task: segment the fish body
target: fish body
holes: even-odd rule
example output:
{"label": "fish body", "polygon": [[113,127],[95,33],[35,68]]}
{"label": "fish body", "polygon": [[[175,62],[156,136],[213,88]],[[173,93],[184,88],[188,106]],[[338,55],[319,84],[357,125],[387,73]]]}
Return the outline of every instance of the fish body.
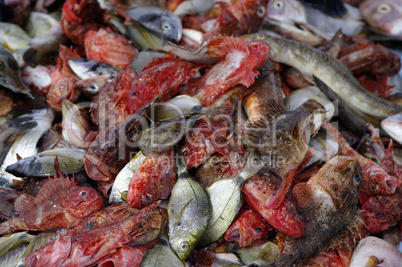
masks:
{"label": "fish body", "polygon": [[188,0],[180,3],[174,11],[174,12],[177,16],[182,17],[188,14],[200,14],[205,13],[212,9],[214,6],[214,1],[212,0],[206,0],[208,1],[202,0]]}
{"label": "fish body", "polygon": [[327,85],[341,98],[352,105],[357,109],[368,115],[378,118],[384,118],[402,111],[402,107],[378,97],[367,91],[353,76],[350,70],[338,60],[323,52],[306,45],[293,41],[269,36],[262,34],[254,34],[244,38],[251,38],[254,40],[264,40],[270,45],[270,58],[274,61],[289,65],[298,69],[307,77],[316,76]]}
{"label": "fish body", "polygon": [[43,151],[35,155],[21,159],[15,163],[11,165],[7,166],[6,171],[7,172],[18,177],[41,177],[54,176],[56,173],[54,167],[54,163],[56,156],[58,160],[61,170],[65,173],[74,173],[84,169],[84,165],[83,158],[86,152],[84,149],[74,148],[58,148],[50,150]]}
{"label": "fish body", "polygon": [[29,157],[38,153],[37,146],[38,142],[44,133],[50,129],[54,118],[54,113],[49,109],[42,109],[38,110],[34,110],[15,119],[24,121],[28,117],[35,126],[21,135],[17,136],[10,148],[0,168],[0,173],[2,178],[6,179],[8,185],[12,185],[14,180],[19,181],[23,181],[17,177],[6,172],[5,170],[8,166],[13,164],[17,162],[17,154],[22,157]]}
{"label": "fish body", "polygon": [[20,216],[5,222],[0,225],[0,234],[4,234],[17,230],[36,230],[36,231],[49,229],[55,227],[62,227],[67,228],[77,224],[81,220],[100,209],[103,204],[103,200],[93,188],[89,187],[82,187],[76,186],[76,181],[63,176],[58,166],[58,173],[56,178],[50,178],[40,189],[37,195],[23,194],[16,200],[15,205],[16,210]]}
{"label": "fish body", "polygon": [[136,247],[128,246],[122,246],[124,247],[118,249],[110,255],[105,258],[104,258],[97,263],[99,267],[104,267],[112,265],[113,266],[125,266],[140,267],[142,260],[143,257],[147,250],[150,249],[149,246],[134,246]]}
{"label": "fish body", "polygon": [[20,49],[25,49],[29,47],[29,42],[31,39],[29,35],[19,26],[15,24],[11,23],[4,22],[0,22],[0,34],[1,32],[0,42],[4,47],[12,51]]}
{"label": "fish body", "polygon": [[109,74],[111,75],[103,75],[78,81],[75,85],[78,90],[83,94],[91,98],[95,97],[99,92],[102,87],[106,84],[107,80],[113,76],[113,74]]}
{"label": "fish body", "polygon": [[85,58],[81,58],[77,59],[72,59],[68,60],[68,64],[69,66],[78,77],[83,80],[100,76],[114,74],[120,71],[122,69],[117,68],[110,64],[99,61],[87,59]]}
{"label": "fish body", "polygon": [[18,64],[12,55],[8,50],[8,49],[1,45],[0,48],[0,86],[4,87],[16,93],[23,94],[33,99],[33,97],[29,89],[25,87],[25,86],[22,82],[20,77]]}
{"label": "fish body", "polygon": [[123,196],[128,194],[128,189],[130,181],[134,174],[142,164],[146,158],[141,152],[138,152],[124,167],[117,175],[110,193],[109,198],[109,203],[118,203],[124,201]]}
{"label": "fish body", "polygon": [[252,245],[256,245],[263,242],[267,240],[269,227],[268,223],[257,212],[252,209],[246,209],[241,211],[236,219],[229,228],[226,232],[224,237],[226,241],[230,242],[234,242],[238,243],[240,247],[246,247]]}
{"label": "fish body", "polygon": [[140,7],[140,6],[133,9],[125,11],[126,15],[143,26],[153,31],[158,35],[168,40],[173,42],[177,42],[181,39],[182,33],[182,26],[181,19],[176,15],[168,10],[157,7],[149,6]]}
{"label": "fish body", "polygon": [[132,66],[135,71],[137,75],[141,72],[146,65],[154,59],[152,58],[156,58],[164,56],[167,53],[157,51],[149,50],[143,50],[139,52],[135,58],[132,63]]}
{"label": "fish body", "polygon": [[402,143],[402,113],[398,113],[398,114],[393,115],[381,121],[381,126],[384,131],[390,135],[393,139],[399,143]]}
{"label": "fish body", "polygon": [[209,197],[202,186],[196,181],[189,174],[183,157],[179,157],[177,165],[177,171],[178,179],[172,190],[167,208],[169,223],[169,241],[173,250],[183,260],[189,257],[192,252],[195,248],[206,228],[210,214],[211,206]]}
{"label": "fish body", "polygon": [[280,0],[272,1],[272,0],[268,2],[265,17],[286,23],[289,23],[290,21],[301,22],[307,23],[306,17],[306,13],[303,5],[301,1],[293,0]]}
{"label": "fish body", "polygon": [[300,211],[296,204],[287,196],[277,208],[266,208],[264,205],[268,197],[278,189],[279,181],[273,174],[269,172],[266,174],[257,173],[244,184],[242,191],[244,194],[244,200],[264,218],[268,223],[281,232],[289,236],[296,238],[300,238],[305,233],[305,223],[303,218],[300,214]]}
{"label": "fish body", "polygon": [[167,198],[176,182],[176,168],[174,162],[174,155],[172,150],[164,153],[151,155],[146,158],[139,169],[137,169],[132,177],[128,188],[127,201],[132,207],[139,208],[144,207],[160,199]]}
{"label": "fish body", "polygon": [[260,42],[252,42],[248,43],[240,38],[231,36],[218,36],[211,40],[207,46],[209,55],[216,58],[221,58],[224,59],[214,65],[201,79],[197,85],[195,96],[200,98],[202,104],[207,105],[210,103],[222,93],[235,85],[239,83],[248,87],[249,86],[254,83],[254,80],[258,73],[256,69],[264,64],[267,58],[269,51],[269,46]]}
{"label": "fish body", "polygon": [[129,242],[136,238],[132,235],[132,231],[138,226],[142,219],[154,209],[159,203],[159,201],[121,220],[107,221],[107,223],[89,230],[74,234],[67,234],[58,239],[56,239],[29,256],[26,260],[26,266],[62,265],[69,266],[89,266],[93,265],[102,258],[112,253],[117,249],[122,247]]}
{"label": "fish body", "polygon": [[41,12],[30,12],[29,16],[26,23],[25,28],[26,32],[33,38],[37,37],[42,35],[55,26],[60,23],[52,16]]}
{"label": "fish body", "polygon": [[61,99],[62,117],[63,115],[62,124],[62,135],[64,140],[75,146],[80,147],[86,147],[85,139],[90,130],[89,119],[89,115],[86,107],[75,104],[70,101],[66,99]]}
{"label": "fish body", "polygon": [[305,233],[302,237],[297,239],[285,237],[284,249],[279,257],[275,262],[274,266],[290,266],[298,260],[312,256],[316,252],[326,247],[332,239],[338,235],[349,225],[356,213],[358,200],[358,193],[363,183],[360,167],[358,161],[352,157],[346,157],[338,156],[333,158],[322,167],[317,174],[310,178],[308,182],[302,183],[295,185],[293,192],[305,215],[306,221]]}
{"label": "fish body", "polygon": [[385,33],[396,36],[402,37],[402,7],[401,3],[397,0],[386,0],[382,1],[374,0],[367,0],[360,4],[359,8],[365,21],[373,28]]}

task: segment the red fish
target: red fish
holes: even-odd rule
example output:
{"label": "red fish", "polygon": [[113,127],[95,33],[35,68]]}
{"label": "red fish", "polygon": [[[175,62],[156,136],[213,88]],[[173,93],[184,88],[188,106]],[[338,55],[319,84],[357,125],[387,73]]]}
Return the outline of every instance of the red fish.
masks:
{"label": "red fish", "polygon": [[168,53],[163,57],[154,59],[149,63],[145,67],[134,80],[129,91],[121,92],[120,97],[121,95],[120,101],[126,104],[126,109],[130,115],[146,103],[157,96],[161,96],[165,93],[176,94],[180,86],[187,83],[188,79],[192,77],[198,70],[201,66],[185,61]]}
{"label": "red fish", "polygon": [[124,246],[118,249],[113,253],[107,257],[99,261],[97,267],[108,267],[112,266],[121,267],[140,267],[141,265],[142,259],[144,255],[148,249],[152,248],[155,243],[154,241],[149,245],[131,247],[133,246]]}
{"label": "red fish", "polygon": [[327,128],[335,138],[337,138],[339,146],[339,154],[342,155],[354,156],[358,160],[361,167],[364,181],[363,186],[359,195],[359,200],[362,205],[367,201],[370,196],[383,195],[388,195],[393,194],[398,187],[402,184],[402,182],[386,173],[384,170],[369,159],[364,157],[350,147],[346,141],[333,125],[332,126],[329,122],[325,123]]}
{"label": "red fish", "polygon": [[212,27],[208,32],[203,35],[203,40],[210,40],[214,36],[220,34],[233,35],[238,36],[258,31],[264,18],[266,11],[267,0],[240,0],[234,4],[227,7],[222,10],[219,16],[216,21]]}
{"label": "red fish", "polygon": [[202,105],[207,105],[224,92],[237,84],[242,84],[248,87],[249,86],[254,83],[255,78],[258,74],[257,68],[261,67],[265,62],[269,53],[269,46],[267,43],[259,41],[252,41],[248,42],[237,37],[221,36],[217,36],[209,42],[207,53],[212,57],[217,58],[221,58],[223,59],[211,67],[198,83],[195,96],[200,98]]}
{"label": "red fish", "polygon": [[116,220],[110,221],[105,225],[72,235],[67,234],[49,243],[26,258],[26,266],[89,266],[93,265],[101,259],[111,254],[115,251],[136,238],[136,231],[134,231],[144,217],[159,205],[159,201],[141,210],[136,213],[121,220]]}
{"label": "red fish", "polygon": [[77,186],[77,181],[74,179],[71,180],[67,177],[63,176],[56,162],[57,176],[46,181],[40,189],[36,196],[26,194],[22,194],[15,202],[15,209],[20,216],[5,222],[0,225],[0,234],[4,234],[19,230],[25,230],[40,231],[49,229],[55,227],[61,227],[68,228],[74,226],[87,217],[99,210],[103,206],[103,201],[99,194],[91,187],[83,187]]}
{"label": "red fish", "polygon": [[263,219],[259,213],[251,209],[246,209],[240,212],[236,220],[232,223],[231,227],[227,230],[224,237],[226,241],[232,242],[236,242],[242,247],[261,244],[267,240],[268,236],[269,224]]}
{"label": "red fish", "polygon": [[152,155],[147,157],[140,167],[134,174],[130,182],[128,190],[127,201],[132,207],[139,208],[146,206],[160,199],[167,198],[171,191],[176,181],[176,166],[174,160],[174,154],[172,150],[161,154]]}
{"label": "red fish", "polygon": [[133,47],[127,39],[108,28],[104,29],[103,28],[97,31],[89,30],[85,35],[84,43],[85,47],[85,51],[88,59],[95,60],[107,63],[120,68],[126,68],[130,66],[135,57],[138,53],[137,49]]}
{"label": "red fish", "polygon": [[57,61],[57,67],[55,71],[51,74],[51,84],[47,94],[47,103],[52,107],[61,112],[61,99],[63,98],[67,99],[72,102],[75,102],[79,96],[79,92],[75,89],[75,84],[79,79],[70,68],[68,64],[68,59],[75,59],[80,58],[76,51],[61,45],[59,53],[59,57]]}
{"label": "red fish", "polygon": [[295,202],[290,200],[287,194],[284,199],[277,208],[266,208],[264,204],[269,196],[277,189],[280,182],[278,179],[277,184],[274,176],[271,172],[265,175],[258,173],[247,180],[243,187],[244,198],[247,203],[262,215],[262,216],[268,223],[281,232],[291,237],[298,238],[304,234],[304,230],[305,224],[303,218],[300,214]]}

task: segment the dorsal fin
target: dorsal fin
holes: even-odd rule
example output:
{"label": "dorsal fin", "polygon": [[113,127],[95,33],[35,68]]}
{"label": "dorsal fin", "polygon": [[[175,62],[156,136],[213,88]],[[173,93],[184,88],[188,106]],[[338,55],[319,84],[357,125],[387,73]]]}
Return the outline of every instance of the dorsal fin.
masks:
{"label": "dorsal fin", "polygon": [[218,35],[211,40],[207,46],[208,52],[207,50],[208,55],[214,58],[222,58],[226,57],[227,54],[233,51],[241,51],[249,54],[249,50],[248,45],[246,41],[238,37],[222,35]]}
{"label": "dorsal fin", "polygon": [[35,197],[29,194],[25,194],[25,193],[21,195],[15,200],[14,206],[17,213],[17,214],[21,215],[33,209],[37,204]]}

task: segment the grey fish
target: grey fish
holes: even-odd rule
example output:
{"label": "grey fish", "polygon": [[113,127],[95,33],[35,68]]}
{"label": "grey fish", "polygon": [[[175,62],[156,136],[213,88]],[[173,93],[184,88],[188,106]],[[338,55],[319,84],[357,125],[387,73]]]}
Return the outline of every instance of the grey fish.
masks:
{"label": "grey fish", "polygon": [[142,50],[144,51],[140,51],[135,58],[132,63],[132,66],[137,75],[141,72],[144,67],[155,58],[158,58],[163,56],[167,53],[157,51],[147,50]]}
{"label": "grey fish", "polygon": [[212,0],[188,0],[180,3],[177,7],[174,12],[177,16],[182,17],[188,14],[202,14],[207,12],[213,8],[214,6],[214,1]]}
{"label": "grey fish", "polygon": [[307,77],[314,75],[327,85],[341,98],[355,107],[355,108],[368,115],[379,118],[384,118],[397,113],[402,112],[402,107],[376,96],[364,88],[354,77],[351,71],[343,64],[338,60],[323,52],[309,46],[289,40],[277,38],[258,33],[244,36],[243,38],[251,38],[254,40],[262,40],[267,42],[270,46],[271,59],[275,61],[289,65],[298,69]]}
{"label": "grey fish", "polygon": [[211,203],[212,213],[209,219],[207,227],[199,242],[200,246],[206,246],[218,240],[226,231],[232,223],[240,209],[242,202],[241,188],[245,182],[261,169],[262,165],[255,157],[253,154],[250,154],[247,160],[247,162],[244,168],[238,176],[233,179],[226,179],[220,180],[211,185],[207,190]]}
{"label": "grey fish", "polygon": [[30,12],[30,13],[24,28],[25,28],[26,31],[32,38],[40,36],[50,29],[60,23],[53,17],[51,15],[39,12]]}
{"label": "grey fish", "polygon": [[94,78],[103,75],[108,75],[117,73],[121,71],[122,70],[118,68],[106,63],[88,59],[82,58],[78,59],[72,59],[68,60],[68,64],[69,66],[77,76],[83,80],[91,78]]}
{"label": "grey fish", "polygon": [[186,266],[185,262],[180,260],[171,248],[169,243],[167,233],[166,234],[167,228],[167,223],[165,219],[163,219],[159,237],[159,242],[152,248],[147,251],[143,258],[141,263],[141,267],[154,267],[165,266],[178,267],[182,267]]}
{"label": "grey fish", "polygon": [[304,213],[306,218],[305,234],[299,239],[284,236],[284,248],[281,254],[271,266],[290,266],[299,260],[308,258],[318,251],[324,249],[330,242],[344,231],[352,221],[356,213],[358,204],[358,193],[363,184],[363,179],[360,166],[357,160],[353,157],[337,156],[328,161],[319,171],[306,182],[299,183],[293,188],[293,193]]}
{"label": "grey fish", "polygon": [[20,49],[25,49],[29,47],[29,42],[31,38],[21,27],[16,24],[4,22],[0,22],[0,44],[1,44],[12,51]]}
{"label": "grey fish", "polygon": [[30,91],[22,82],[20,76],[18,64],[10,52],[4,47],[0,44],[0,85],[16,93],[23,94],[33,99],[33,97]]}
{"label": "grey fish", "polygon": [[401,144],[402,144],[402,113],[398,113],[385,119],[386,120],[381,121],[381,126],[384,130],[390,136],[396,141]]}
{"label": "grey fish", "polygon": [[173,250],[175,251],[179,258],[184,260],[189,257],[192,252],[195,248],[206,228],[208,220],[210,215],[211,205],[209,197],[202,186],[189,175],[183,155],[179,155],[176,159],[177,163],[177,167],[178,179],[172,190],[168,204],[167,209],[169,224],[169,241]]}
{"label": "grey fish", "polygon": [[55,149],[44,151],[32,156],[20,159],[20,160],[13,164],[8,166],[5,170],[7,172],[18,177],[40,177],[55,176],[56,174],[54,167],[54,163],[56,156],[59,162],[61,171],[64,173],[74,173],[84,169],[83,155],[84,156],[86,152],[84,149],[76,148],[59,148]]}
{"label": "grey fish", "polygon": [[165,39],[173,42],[177,42],[181,39],[182,31],[182,25],[181,20],[178,16],[171,12],[165,9],[157,7],[149,6],[143,7],[138,7],[125,11],[126,15],[143,26],[151,30],[161,37]]}

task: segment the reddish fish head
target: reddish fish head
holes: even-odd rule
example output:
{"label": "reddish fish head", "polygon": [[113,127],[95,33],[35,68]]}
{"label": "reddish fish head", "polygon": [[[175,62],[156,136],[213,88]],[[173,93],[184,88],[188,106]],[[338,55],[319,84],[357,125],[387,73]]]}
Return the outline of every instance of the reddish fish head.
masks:
{"label": "reddish fish head", "polygon": [[251,209],[243,211],[232,225],[226,232],[224,237],[226,241],[232,242],[233,241],[238,243],[242,247],[249,246],[258,242],[265,242],[268,236],[269,224],[255,211]]}
{"label": "reddish fish head", "polygon": [[396,224],[402,217],[402,199],[398,192],[394,194],[389,196],[378,196],[370,197],[365,203],[362,207],[363,212],[362,215],[371,234],[374,234],[379,232],[390,228]]}
{"label": "reddish fish head", "polygon": [[[240,26],[244,30],[243,34],[248,34],[258,30],[266,14],[266,6],[269,0],[242,0],[233,5],[228,8],[228,10],[231,14],[238,22]],[[230,26],[230,19],[228,23]]]}
{"label": "reddish fish head", "polygon": [[67,212],[72,216],[76,218],[81,219],[86,217],[95,212],[100,210],[103,204],[103,200],[96,190],[90,187],[84,187],[74,186],[69,189],[65,191],[61,197],[61,203],[66,212]]}

